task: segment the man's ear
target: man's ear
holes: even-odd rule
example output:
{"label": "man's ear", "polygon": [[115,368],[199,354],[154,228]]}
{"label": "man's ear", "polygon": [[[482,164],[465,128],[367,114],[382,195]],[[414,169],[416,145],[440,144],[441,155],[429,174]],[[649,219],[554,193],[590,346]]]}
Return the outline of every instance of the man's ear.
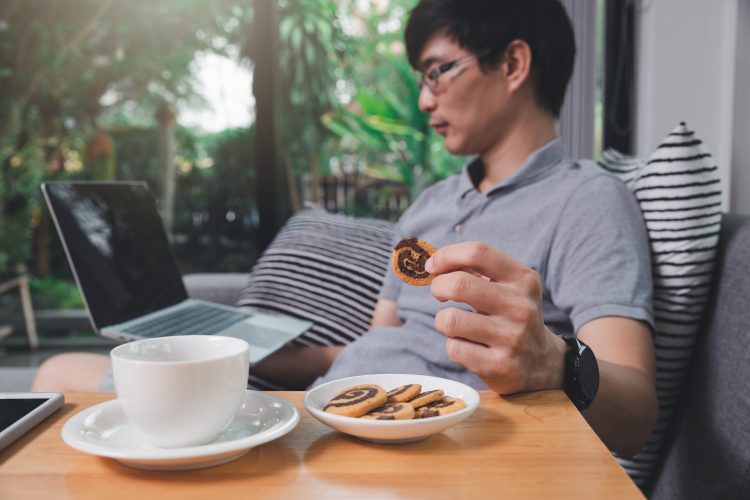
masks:
{"label": "man's ear", "polygon": [[511,94],[523,86],[526,81],[529,80],[532,61],[532,54],[529,46],[524,40],[513,40],[506,48],[503,58],[503,65],[506,73],[505,76],[508,83],[508,90]]}

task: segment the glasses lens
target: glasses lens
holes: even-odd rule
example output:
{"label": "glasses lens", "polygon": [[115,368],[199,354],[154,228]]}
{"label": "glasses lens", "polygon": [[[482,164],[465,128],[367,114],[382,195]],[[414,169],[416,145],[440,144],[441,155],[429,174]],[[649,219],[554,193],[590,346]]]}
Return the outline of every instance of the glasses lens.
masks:
{"label": "glasses lens", "polygon": [[439,84],[439,78],[442,73],[434,72],[430,75],[428,75],[427,81],[432,92],[433,91],[434,92],[437,88]]}
{"label": "glasses lens", "polygon": [[438,86],[440,73],[436,74],[434,70],[426,74],[422,74],[417,83],[420,90],[425,86],[434,92]]}

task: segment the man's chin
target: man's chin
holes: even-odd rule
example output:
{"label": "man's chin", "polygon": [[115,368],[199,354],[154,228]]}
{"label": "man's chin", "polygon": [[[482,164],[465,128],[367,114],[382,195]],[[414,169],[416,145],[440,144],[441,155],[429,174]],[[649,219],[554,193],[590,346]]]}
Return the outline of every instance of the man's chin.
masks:
{"label": "man's chin", "polygon": [[444,146],[447,151],[452,154],[458,156],[466,156],[472,154],[464,141],[455,140],[455,138],[448,137],[444,137]]}

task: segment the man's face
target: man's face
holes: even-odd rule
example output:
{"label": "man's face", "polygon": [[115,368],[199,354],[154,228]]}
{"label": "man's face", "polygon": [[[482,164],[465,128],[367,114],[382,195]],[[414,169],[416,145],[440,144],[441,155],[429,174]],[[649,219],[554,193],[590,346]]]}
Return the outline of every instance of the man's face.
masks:
{"label": "man's face", "polygon": [[462,155],[481,154],[502,138],[511,110],[506,80],[503,76],[502,67],[483,73],[474,54],[460,47],[453,39],[441,34],[436,34],[428,40],[421,54],[418,67],[424,77],[425,84],[420,93],[419,108],[430,115],[429,123],[444,139],[446,149],[453,154]]}

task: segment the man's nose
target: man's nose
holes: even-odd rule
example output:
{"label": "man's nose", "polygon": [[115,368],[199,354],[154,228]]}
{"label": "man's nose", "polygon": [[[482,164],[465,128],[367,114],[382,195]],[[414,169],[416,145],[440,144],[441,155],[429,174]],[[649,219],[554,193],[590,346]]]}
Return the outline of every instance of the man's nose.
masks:
{"label": "man's nose", "polygon": [[427,85],[423,85],[420,90],[418,104],[419,109],[423,112],[430,112],[435,110],[437,106],[437,101],[436,97]]}

